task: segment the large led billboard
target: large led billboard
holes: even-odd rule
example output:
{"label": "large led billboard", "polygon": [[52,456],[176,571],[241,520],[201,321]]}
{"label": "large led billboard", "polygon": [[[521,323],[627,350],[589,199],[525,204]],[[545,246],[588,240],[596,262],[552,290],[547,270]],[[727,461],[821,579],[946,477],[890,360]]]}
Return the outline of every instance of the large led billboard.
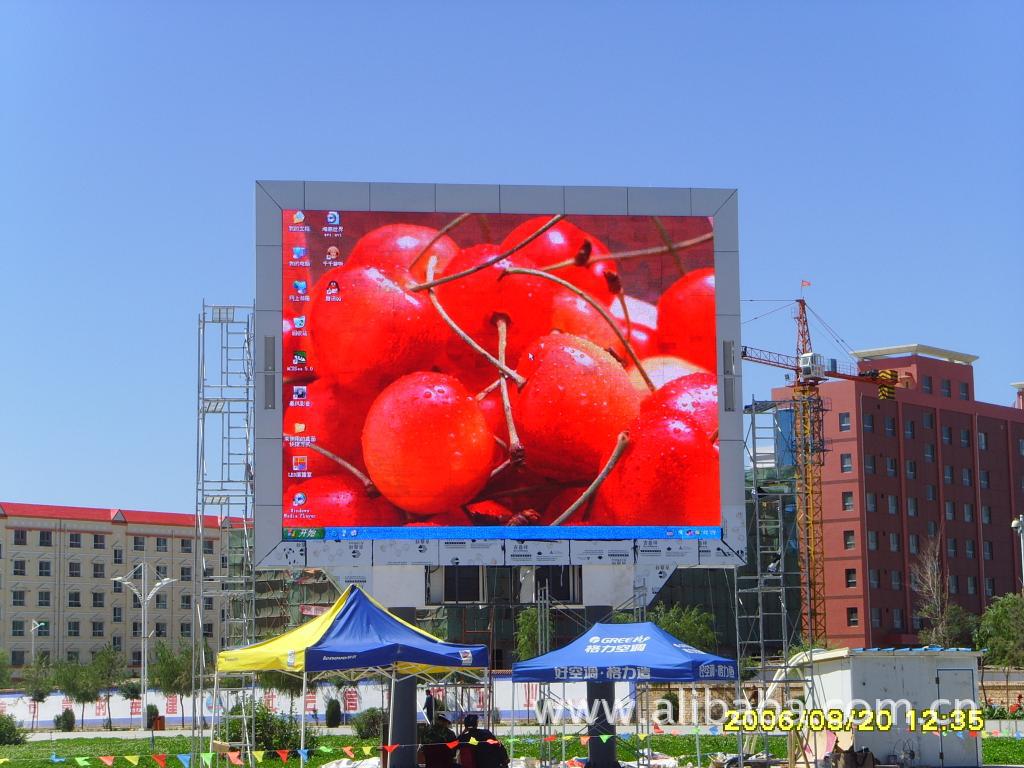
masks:
{"label": "large led billboard", "polygon": [[716,539],[721,537],[719,335],[716,319],[715,222],[711,216],[358,210],[289,208],[280,210],[282,426],[282,527],[284,539]]}

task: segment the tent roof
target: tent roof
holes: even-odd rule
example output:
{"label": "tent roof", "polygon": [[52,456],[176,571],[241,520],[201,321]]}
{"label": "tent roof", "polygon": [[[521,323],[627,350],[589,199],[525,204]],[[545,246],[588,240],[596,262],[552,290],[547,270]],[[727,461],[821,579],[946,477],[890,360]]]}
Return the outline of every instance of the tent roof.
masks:
{"label": "tent roof", "polygon": [[597,624],[567,646],[529,660],[513,664],[513,680],[527,682],[572,681],[578,680],[656,682],[708,682],[733,681],[737,679],[737,665],[734,661],[703,652],[680,641],[651,622],[624,624]]}
{"label": "tent roof", "polygon": [[393,615],[354,584],[348,588],[327,612],[279,636],[243,648],[221,651],[217,656],[217,672],[267,671],[274,670],[297,673],[360,670],[378,670],[393,669],[401,674],[424,674],[462,669],[479,669],[487,666],[488,654],[485,646],[447,643]]}

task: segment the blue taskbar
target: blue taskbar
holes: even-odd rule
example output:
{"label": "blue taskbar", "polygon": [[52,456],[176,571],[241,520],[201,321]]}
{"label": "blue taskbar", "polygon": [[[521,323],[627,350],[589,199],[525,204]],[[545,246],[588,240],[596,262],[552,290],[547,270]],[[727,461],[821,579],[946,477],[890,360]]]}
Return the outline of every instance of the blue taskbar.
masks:
{"label": "blue taskbar", "polygon": [[663,539],[667,540],[722,539],[721,527],[713,526],[668,527],[662,526],[571,526],[559,527],[537,526],[412,526],[408,527],[290,527],[283,530],[285,540],[329,540],[333,541],[394,539],[399,540],[485,540],[589,540]]}

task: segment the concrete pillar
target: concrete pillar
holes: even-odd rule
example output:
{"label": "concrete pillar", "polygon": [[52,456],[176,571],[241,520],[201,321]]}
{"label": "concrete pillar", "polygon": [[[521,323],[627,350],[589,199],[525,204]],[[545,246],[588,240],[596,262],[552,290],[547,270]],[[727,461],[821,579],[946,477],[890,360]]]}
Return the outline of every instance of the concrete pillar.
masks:
{"label": "concrete pillar", "polygon": [[[618,764],[616,753],[616,728],[614,722],[609,722],[605,715],[606,712],[611,712],[615,702],[615,686],[613,682],[587,682],[588,711],[596,713],[595,721],[588,725],[587,733],[590,738],[588,744],[588,768],[615,768]],[[588,628],[598,621],[606,621],[611,613],[611,606],[587,606],[585,612]],[[606,741],[601,739],[601,735],[610,736]]]}
{"label": "concrete pillar", "polygon": [[[417,682],[415,677],[408,677],[395,683],[391,693],[390,731],[388,738],[389,743],[403,745],[388,755],[388,768],[417,768],[416,754],[417,720]],[[416,609],[411,607],[392,607],[388,610],[396,616],[410,623],[415,623]]]}

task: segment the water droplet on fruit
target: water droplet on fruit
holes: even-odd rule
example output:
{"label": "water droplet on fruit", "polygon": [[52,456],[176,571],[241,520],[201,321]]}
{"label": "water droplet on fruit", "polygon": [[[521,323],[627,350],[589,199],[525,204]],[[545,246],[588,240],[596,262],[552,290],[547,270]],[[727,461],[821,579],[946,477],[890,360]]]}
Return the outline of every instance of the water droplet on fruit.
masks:
{"label": "water droplet on fruit", "polygon": [[432,399],[433,395],[433,393],[429,390],[425,390],[423,394],[424,399]]}

